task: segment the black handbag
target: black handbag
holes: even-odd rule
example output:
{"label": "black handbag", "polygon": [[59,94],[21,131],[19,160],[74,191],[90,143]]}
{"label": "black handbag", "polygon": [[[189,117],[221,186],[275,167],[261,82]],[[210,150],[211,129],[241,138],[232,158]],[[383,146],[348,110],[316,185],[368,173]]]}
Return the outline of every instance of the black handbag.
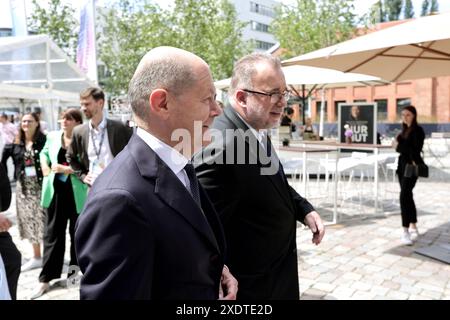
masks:
{"label": "black handbag", "polygon": [[410,178],[415,177],[428,177],[429,175],[429,169],[427,165],[425,163],[417,165],[413,163],[414,164],[406,164],[404,173],[404,177]]}

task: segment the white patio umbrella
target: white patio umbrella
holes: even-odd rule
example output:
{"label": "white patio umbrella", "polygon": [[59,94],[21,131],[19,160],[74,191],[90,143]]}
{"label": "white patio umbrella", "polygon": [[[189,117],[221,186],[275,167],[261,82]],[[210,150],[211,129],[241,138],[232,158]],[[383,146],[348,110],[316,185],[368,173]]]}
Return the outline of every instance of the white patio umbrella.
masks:
{"label": "white patio umbrella", "polygon": [[[286,84],[297,87],[303,85],[304,85],[309,89],[319,86],[321,87],[325,86],[329,88],[332,87],[342,87],[356,85],[386,84],[386,82],[377,77],[354,73],[346,73],[339,71],[330,69],[304,66],[289,66],[287,67],[282,67],[286,80]],[[231,78],[227,78],[215,82],[215,87],[220,90],[227,89],[230,85]]]}
{"label": "white patio umbrella", "polygon": [[388,81],[396,81],[450,75],[450,12],[420,18],[349,40],[338,44],[283,61],[283,66],[301,65],[335,69],[345,72],[353,72],[376,76]]}

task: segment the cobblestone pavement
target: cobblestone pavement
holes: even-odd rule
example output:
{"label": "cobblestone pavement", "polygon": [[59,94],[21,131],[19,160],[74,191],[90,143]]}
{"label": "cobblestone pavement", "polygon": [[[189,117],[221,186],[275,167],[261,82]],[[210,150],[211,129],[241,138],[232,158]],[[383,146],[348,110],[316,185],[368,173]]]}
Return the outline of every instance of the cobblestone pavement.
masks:
{"label": "cobblestone pavement", "polygon": [[[450,182],[434,182],[423,180],[418,183],[414,191],[418,213],[420,237],[414,246],[404,246],[399,242],[402,231],[398,207],[382,215],[375,216],[366,212],[334,225],[327,226],[323,243],[318,246],[311,244],[311,232],[299,226],[298,238],[299,258],[299,270],[301,299],[393,299],[397,300],[414,299],[450,299],[450,265],[415,253],[413,249],[439,243],[450,244],[450,212],[446,203],[450,197]],[[19,280],[18,299],[28,299],[38,283],[40,268],[22,273]],[[67,289],[54,285],[52,290],[39,299],[48,300],[79,299],[78,287]],[[25,260],[31,257],[31,247],[28,242],[19,239],[17,227],[15,224],[10,230],[16,244],[21,251]],[[8,216],[15,221],[15,203],[13,202]],[[69,259],[66,251],[66,259]]]}
{"label": "cobblestone pavement", "polygon": [[400,241],[402,230],[399,209],[380,215],[363,214],[338,224],[327,226],[323,243],[318,246],[312,244],[309,230],[301,230],[298,234],[300,289],[302,299],[365,299],[421,300],[428,299],[450,299],[450,265],[443,262],[414,253],[415,249],[436,244],[450,245],[450,211],[445,200],[450,198],[450,183],[427,182],[423,180],[417,183],[414,193],[418,214],[418,227],[421,235],[413,246],[403,246]]}

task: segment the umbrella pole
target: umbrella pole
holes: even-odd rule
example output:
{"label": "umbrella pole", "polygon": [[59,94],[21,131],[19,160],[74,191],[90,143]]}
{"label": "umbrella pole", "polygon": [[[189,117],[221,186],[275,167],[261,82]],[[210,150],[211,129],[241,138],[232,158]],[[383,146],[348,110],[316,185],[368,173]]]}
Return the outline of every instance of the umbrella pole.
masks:
{"label": "umbrella pole", "polygon": [[326,89],[322,88],[321,93],[321,103],[320,114],[319,133],[320,140],[323,140],[323,135],[324,117],[325,99],[325,90]]}
{"label": "umbrella pole", "polygon": [[302,121],[304,126],[306,123],[305,119],[305,115],[306,99],[307,99],[305,90],[305,86],[306,85],[302,84]]}

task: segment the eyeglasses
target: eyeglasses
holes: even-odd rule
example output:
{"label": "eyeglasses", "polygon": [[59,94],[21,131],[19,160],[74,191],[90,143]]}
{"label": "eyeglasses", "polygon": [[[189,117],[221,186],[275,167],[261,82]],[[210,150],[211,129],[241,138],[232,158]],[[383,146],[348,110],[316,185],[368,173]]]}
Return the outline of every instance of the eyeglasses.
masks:
{"label": "eyeglasses", "polygon": [[291,92],[289,91],[285,91],[282,93],[277,92],[273,93],[269,93],[257,91],[250,90],[246,89],[242,89],[242,91],[255,94],[258,94],[270,97],[270,102],[273,103],[277,103],[283,97],[286,101],[290,98],[291,94]]}

